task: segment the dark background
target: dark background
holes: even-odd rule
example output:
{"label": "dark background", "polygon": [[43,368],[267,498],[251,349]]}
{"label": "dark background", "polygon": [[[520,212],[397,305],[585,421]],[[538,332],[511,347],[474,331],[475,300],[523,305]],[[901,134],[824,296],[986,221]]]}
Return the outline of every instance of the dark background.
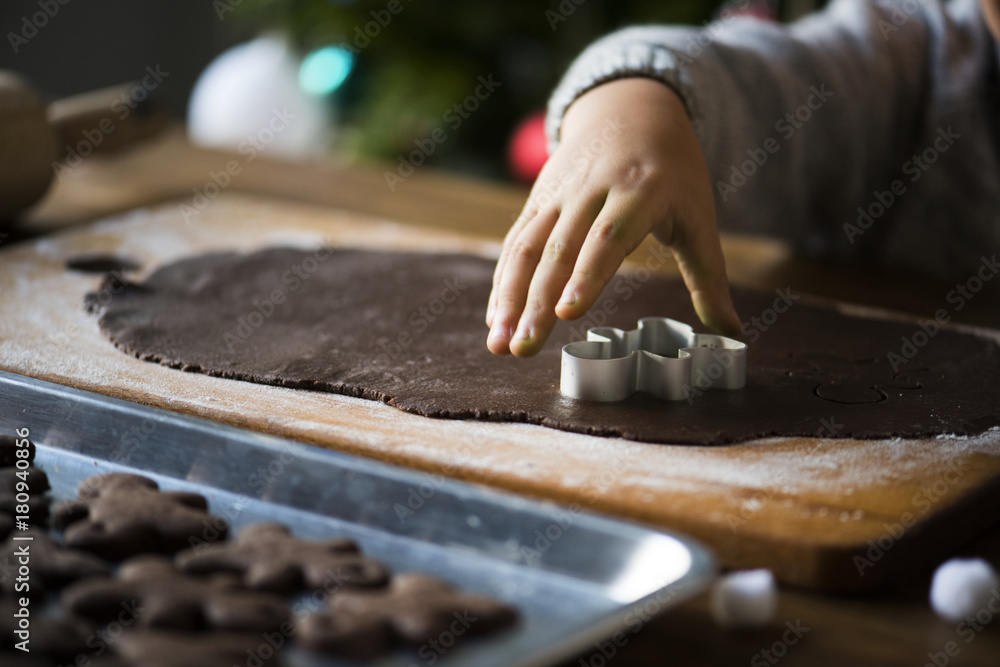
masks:
{"label": "dark background", "polygon": [[25,44],[21,44],[16,55],[10,43],[9,32],[22,33],[24,17],[40,12],[38,0],[5,0],[0,7],[0,28],[3,38],[0,48],[0,68],[17,71],[28,78],[46,97],[56,98],[142,78],[146,66],[158,64],[171,75],[162,86],[162,97],[179,118],[183,118],[192,85],[207,63],[225,48],[253,36],[253,29],[234,20],[219,21],[210,0],[104,0],[100,1],[70,0]]}

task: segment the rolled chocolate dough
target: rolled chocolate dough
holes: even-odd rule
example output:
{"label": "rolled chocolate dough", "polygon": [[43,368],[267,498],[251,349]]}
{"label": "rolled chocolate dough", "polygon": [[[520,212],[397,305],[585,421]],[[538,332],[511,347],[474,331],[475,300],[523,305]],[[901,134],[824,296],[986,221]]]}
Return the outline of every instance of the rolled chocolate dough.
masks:
{"label": "rolled chocolate dough", "polygon": [[543,352],[530,359],[492,356],[486,348],[485,311],[494,263],[475,256],[272,248],[249,254],[213,254],[194,257],[161,267],[142,284],[116,285],[112,299],[89,295],[91,309],[100,311],[99,327],[122,351],[172,367],[237,380],[331,392],[382,401],[403,410],[432,417],[527,422],[569,431],[661,443],[715,445],[771,436],[810,436],[847,438],[924,437],[945,433],[974,434],[1000,424],[1000,347],[989,339],[945,329],[931,334],[912,323],[846,316],[833,309],[806,305],[797,294],[733,290],[737,308],[749,326],[744,330],[749,344],[747,382],[744,390],[709,390],[682,401],[663,401],[641,393],[619,403],[582,402],[564,397],[559,390],[561,345],[582,338],[587,327],[602,325],[633,329],[640,317],[665,316],[697,325],[686,288],[680,281],[643,274],[618,276],[582,322],[560,322]]}

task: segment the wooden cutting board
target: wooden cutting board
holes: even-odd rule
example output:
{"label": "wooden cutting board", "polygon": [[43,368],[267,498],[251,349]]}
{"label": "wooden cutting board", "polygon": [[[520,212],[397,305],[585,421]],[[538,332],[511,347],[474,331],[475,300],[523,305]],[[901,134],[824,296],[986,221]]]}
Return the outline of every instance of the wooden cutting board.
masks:
{"label": "wooden cutting board", "polygon": [[[419,228],[358,214],[229,193],[216,199],[188,223],[178,202],[140,210],[0,251],[0,369],[428,471],[426,485],[414,490],[413,508],[444,474],[683,531],[709,543],[727,568],[770,567],[783,582],[829,591],[863,591],[905,578],[932,564],[993,523],[1000,507],[1000,430],[977,437],[941,437],[929,440],[868,441],[813,439],[774,439],[721,448],[653,445],[567,433],[531,425],[431,419],[407,414],[380,403],[329,394],[243,383],[173,370],[125,356],[100,335],[95,320],[82,310],[83,295],[97,284],[99,277],[65,270],[65,259],[83,253],[115,253],[143,262],[143,273],[182,257],[214,250],[251,250],[272,245],[314,246],[321,243],[380,249],[469,252],[494,257],[500,248],[494,240],[448,231]],[[544,550],[548,538],[542,535],[527,548]]]}

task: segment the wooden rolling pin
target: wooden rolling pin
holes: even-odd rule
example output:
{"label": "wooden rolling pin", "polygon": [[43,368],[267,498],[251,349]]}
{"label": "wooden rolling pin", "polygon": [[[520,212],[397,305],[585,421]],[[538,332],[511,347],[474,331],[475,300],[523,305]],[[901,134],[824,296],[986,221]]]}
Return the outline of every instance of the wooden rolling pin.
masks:
{"label": "wooden rolling pin", "polygon": [[74,167],[94,153],[122,147],[157,134],[168,124],[168,113],[150,97],[144,88],[141,101],[135,91],[143,87],[139,84],[125,84],[67,98],[47,106],[26,80],[11,71],[0,71],[0,219],[6,218],[38,201],[45,193],[57,173]]}

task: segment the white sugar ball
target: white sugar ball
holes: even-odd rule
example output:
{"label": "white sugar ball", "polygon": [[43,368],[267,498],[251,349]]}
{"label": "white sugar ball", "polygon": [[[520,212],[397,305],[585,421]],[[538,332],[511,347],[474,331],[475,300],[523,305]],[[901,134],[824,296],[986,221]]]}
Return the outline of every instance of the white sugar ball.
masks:
{"label": "white sugar ball", "polygon": [[775,580],[771,571],[764,569],[737,572],[721,577],[713,587],[710,597],[710,608],[713,619],[722,627],[734,628],[763,627],[773,619],[777,604],[777,590]]}
{"label": "white sugar ball", "polygon": [[1000,591],[996,591],[1000,583],[1000,579],[992,566],[982,559],[956,559],[947,561],[939,566],[933,577],[930,594],[930,601],[933,609],[941,617],[950,621],[957,622],[986,607],[993,596],[1000,597]]}

